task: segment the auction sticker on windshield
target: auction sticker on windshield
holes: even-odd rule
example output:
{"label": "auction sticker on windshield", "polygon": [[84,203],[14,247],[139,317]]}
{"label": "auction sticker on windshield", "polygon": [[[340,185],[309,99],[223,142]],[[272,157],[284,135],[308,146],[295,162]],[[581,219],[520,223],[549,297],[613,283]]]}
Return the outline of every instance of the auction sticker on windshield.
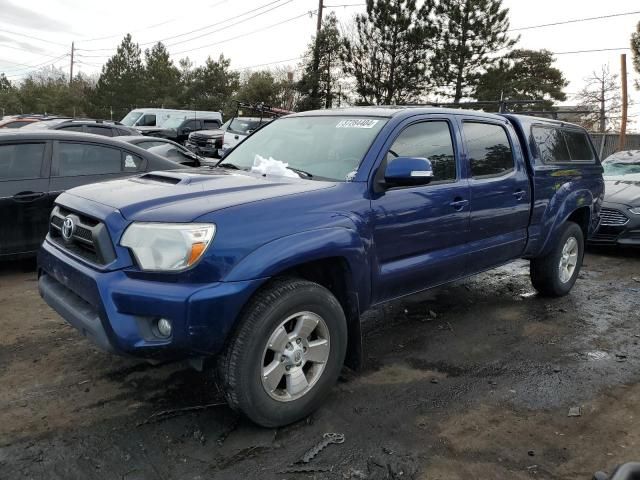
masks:
{"label": "auction sticker on windshield", "polygon": [[348,120],[341,120],[336,126],[336,128],[360,128],[369,129],[374,127],[380,120],[364,119],[350,119]]}

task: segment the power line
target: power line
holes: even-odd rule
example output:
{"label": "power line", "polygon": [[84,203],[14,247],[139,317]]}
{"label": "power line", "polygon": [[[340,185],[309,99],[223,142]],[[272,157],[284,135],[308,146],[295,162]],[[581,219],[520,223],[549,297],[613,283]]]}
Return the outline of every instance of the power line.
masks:
{"label": "power line", "polygon": [[[17,73],[19,72],[23,72],[27,70],[33,69],[59,61],[68,56],[68,54],[65,54],[52,60],[47,60],[43,62],[37,64],[31,65],[21,64],[25,66],[23,68],[11,69],[8,71],[11,75],[8,76],[17,76],[24,75],[24,73]],[[7,73],[6,69],[4,72]]]}
{"label": "power line", "polygon": [[607,15],[575,19],[544,24],[522,27],[514,28],[507,31],[520,31],[553,26],[563,25],[568,24],[581,22],[588,21],[598,20],[631,15],[640,14],[640,11],[635,11],[631,12],[627,12]]}
{"label": "power line", "polygon": [[3,28],[4,29],[0,29],[0,32],[8,33],[14,35],[16,35],[24,37],[43,42],[60,46],[66,47],[66,45],[64,44],[45,39],[34,36],[7,30]]}
{"label": "power line", "polygon": [[[147,30],[155,28],[173,22],[177,20],[177,18],[174,18],[136,30],[127,33],[136,33]],[[122,37],[122,33],[118,35],[111,35],[102,37],[98,37],[86,39],[81,40],[81,42],[86,43],[109,39],[114,38],[118,38]],[[215,8],[220,5],[229,1],[230,0],[223,0],[209,7],[211,8]],[[106,50],[104,49],[97,49],[100,50]]]}
{"label": "power line", "polygon": [[236,70],[247,70],[260,67],[272,65],[289,62],[293,61],[300,60],[305,57],[296,57],[288,59],[276,61],[265,63],[248,66],[236,68]]}
{"label": "power line", "polygon": [[556,52],[552,52],[553,55],[580,54],[585,53],[589,53],[602,52],[611,51],[630,50],[630,48],[628,47],[623,47],[619,48],[608,48],[602,49],[580,50],[574,51]]}
{"label": "power line", "polygon": [[27,69],[24,70],[30,70],[20,73],[14,73],[6,76],[7,78],[18,77],[22,77],[27,76],[35,72],[40,68],[45,68],[51,66],[56,66],[54,65],[64,59],[69,55],[66,54],[55,60],[51,60],[41,64],[32,66],[31,70]]}
{"label": "power line", "polygon": [[[179,34],[164,38],[138,44],[141,46],[149,45],[190,35],[240,18],[272,5],[282,2],[284,0],[274,0],[272,1],[250,10],[206,26]],[[209,32],[200,35],[192,38],[173,43],[173,45],[184,43],[220,31],[245,22],[292,2],[294,0],[288,0],[286,2],[254,15],[219,29]],[[97,51],[111,51],[115,50],[114,48],[108,49],[79,49],[78,50],[90,52]],[[102,55],[106,57],[110,55]]]}
{"label": "power line", "polygon": [[307,16],[314,11],[309,11],[302,14],[282,21],[271,25],[242,34],[222,40],[216,42],[201,46],[184,50],[177,52],[172,52],[172,55],[178,55],[201,49],[206,48],[231,41],[240,38],[252,35],[275,27],[298,19]]}
{"label": "power line", "polygon": [[[24,51],[29,53],[33,52],[30,50],[6,44],[2,44],[3,49],[4,48],[9,48],[14,49],[20,51]],[[48,54],[42,53],[36,53],[34,54],[42,56],[44,57],[55,58],[55,55]]]}

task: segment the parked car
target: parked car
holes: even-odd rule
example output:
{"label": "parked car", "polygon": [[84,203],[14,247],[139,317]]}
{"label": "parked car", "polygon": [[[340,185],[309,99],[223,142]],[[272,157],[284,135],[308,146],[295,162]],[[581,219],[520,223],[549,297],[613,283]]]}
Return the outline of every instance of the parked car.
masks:
{"label": "parked car", "polygon": [[20,128],[31,123],[37,122],[42,120],[41,118],[29,116],[16,115],[14,116],[7,116],[3,117],[0,121],[0,129],[11,129]]}
{"label": "parked car", "polygon": [[216,129],[220,127],[220,121],[216,118],[208,118],[180,117],[176,116],[170,118],[160,127],[139,127],[138,131],[144,135],[161,138],[165,138],[179,143],[183,143],[187,140],[190,133],[196,131],[201,130]]}
{"label": "parked car", "polygon": [[273,120],[273,118],[247,117],[235,117],[229,124],[224,133],[222,148],[220,153],[221,155],[228,150],[233,148],[254,131]]}
{"label": "parked car", "polygon": [[[0,259],[34,255],[49,230],[49,216],[55,199],[64,190],[86,184],[134,175],[153,170],[165,170],[185,168],[173,162],[131,145],[101,136],[61,131],[43,130],[25,131],[21,129],[10,133],[0,134]],[[82,243],[78,248],[89,249]]]}
{"label": "parked car", "polygon": [[208,130],[201,130],[190,133],[186,142],[185,143],[185,147],[196,154],[202,157],[216,159],[221,158],[224,133],[231,121],[229,120],[219,128]]}
{"label": "parked car", "polygon": [[35,122],[23,127],[26,130],[31,130],[46,129],[88,133],[110,137],[115,137],[125,135],[140,135],[139,131],[116,122],[99,120],[59,118]]}
{"label": "parked car", "polygon": [[[218,355],[218,372],[229,404],[262,426],[284,425],[303,418],[319,406],[336,381],[345,360],[356,366],[361,353],[360,314],[373,306],[450,282],[521,258],[530,259],[532,284],[542,295],[561,296],[570,292],[581,268],[585,242],[597,225],[604,188],[602,169],[587,132],[578,126],[530,117],[434,108],[388,107],[311,111],[281,118],[253,133],[214,168],[195,172],[156,172],[134,179],[76,188],[58,197],[47,239],[39,252],[39,290],[46,303],[106,351],[152,359],[186,358],[200,368],[205,357]],[[59,229],[91,229],[90,246],[101,254],[98,259],[76,249],[85,239]],[[557,143],[567,140],[568,157],[556,157]]]}
{"label": "parked car", "polygon": [[173,117],[186,118],[204,118],[218,120],[218,125],[222,124],[222,116],[221,112],[207,111],[181,110],[175,109],[151,108],[141,108],[130,111],[121,121],[122,124],[132,127],[160,127],[168,120]]}
{"label": "parked car", "polygon": [[613,244],[629,246],[640,246],[640,150],[633,150],[614,153],[602,162],[604,168],[605,194],[601,216],[600,226],[591,241],[597,244]]}
{"label": "parked car", "polygon": [[167,139],[142,136],[123,136],[118,139],[132,144],[158,155],[178,163],[194,167],[199,167],[204,159],[183,146],[177,143]]}

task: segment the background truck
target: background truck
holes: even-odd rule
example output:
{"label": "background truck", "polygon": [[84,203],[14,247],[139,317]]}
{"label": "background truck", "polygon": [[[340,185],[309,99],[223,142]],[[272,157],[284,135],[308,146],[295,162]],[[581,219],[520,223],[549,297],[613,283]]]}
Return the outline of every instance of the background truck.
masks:
{"label": "background truck", "polygon": [[361,355],[360,314],[372,306],[441,285],[521,258],[530,259],[532,284],[543,295],[559,296],[569,293],[580,272],[585,242],[597,226],[603,194],[602,168],[587,133],[578,126],[536,118],[434,108],[384,107],[304,112],[275,120],[245,139],[215,168],[193,172],[157,172],[130,179],[77,188],[60,196],[51,217],[51,229],[39,253],[39,289],[46,302],[88,337],[107,351],[152,359],[189,358],[195,366],[207,357],[216,357],[216,369],[230,405],[264,426],[284,425],[302,418],[319,406],[336,381],[344,363],[356,366]]}

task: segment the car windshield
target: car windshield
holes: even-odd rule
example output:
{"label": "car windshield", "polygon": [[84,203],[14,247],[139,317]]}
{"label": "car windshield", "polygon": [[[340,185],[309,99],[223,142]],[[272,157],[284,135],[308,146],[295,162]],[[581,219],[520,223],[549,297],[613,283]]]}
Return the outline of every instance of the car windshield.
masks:
{"label": "car windshield", "polygon": [[135,111],[130,111],[121,121],[122,124],[128,126],[133,126],[138,119],[143,115],[143,112]]}
{"label": "car windshield", "polygon": [[640,151],[636,150],[637,151],[625,151],[614,154],[609,157],[603,162],[604,176],[609,179],[614,178],[618,178],[628,180],[640,181]]}
{"label": "car windshield", "polygon": [[258,119],[234,118],[228,126],[228,130],[237,133],[244,134],[248,134],[252,131],[257,129],[262,123],[265,123],[270,120],[264,119],[263,118],[262,122]]}
{"label": "car windshield", "polygon": [[162,124],[162,128],[178,128],[184,122],[186,118],[184,117],[171,117],[166,121]]}
{"label": "car windshield", "polygon": [[342,181],[350,180],[357,170],[364,156],[378,133],[386,122],[386,119],[365,117],[319,116],[315,117],[292,117],[276,120],[249,137],[232,150],[219,165],[229,164],[240,169],[250,170],[266,160],[281,165],[285,162],[290,170],[299,170],[301,178],[324,179]]}

